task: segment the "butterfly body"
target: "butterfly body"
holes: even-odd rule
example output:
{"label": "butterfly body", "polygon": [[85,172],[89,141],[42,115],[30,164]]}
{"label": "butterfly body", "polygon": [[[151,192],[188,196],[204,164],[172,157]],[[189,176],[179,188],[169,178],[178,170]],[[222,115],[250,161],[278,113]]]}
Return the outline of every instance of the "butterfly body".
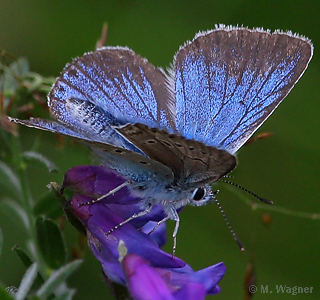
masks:
{"label": "butterfly body", "polygon": [[152,204],[161,203],[169,218],[178,221],[177,209],[187,204],[203,205],[213,200],[210,184],[229,173],[236,165],[235,153],[263,123],[290,91],[306,69],[313,53],[313,46],[308,39],[289,32],[276,32],[219,25],[215,30],[198,33],[194,39],[181,47],[175,56],[173,66],[166,73],[129,49],[121,47],[106,47],[84,55],[66,66],[48,96],[48,104],[55,121],[36,119],[25,120],[12,119],[12,121],[29,126],[73,137],[90,145],[101,157],[104,165],[116,171],[126,179],[132,192],[140,197],[142,208]]}

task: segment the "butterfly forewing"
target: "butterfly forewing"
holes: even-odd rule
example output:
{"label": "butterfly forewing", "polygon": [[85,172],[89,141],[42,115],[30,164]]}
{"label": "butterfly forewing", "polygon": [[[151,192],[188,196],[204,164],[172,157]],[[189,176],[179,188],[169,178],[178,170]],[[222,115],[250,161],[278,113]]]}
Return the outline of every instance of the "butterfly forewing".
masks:
{"label": "butterfly forewing", "polygon": [[52,115],[60,122],[71,125],[79,126],[79,122],[75,117],[71,115],[66,105],[67,99],[72,98],[88,101],[94,105],[111,114],[121,122],[126,123],[140,122],[152,126],[158,126],[171,131],[174,126],[174,107],[170,90],[167,88],[166,75],[160,69],[156,68],[147,61],[127,48],[113,47],[107,47],[85,55],[74,60],[71,64],[67,65],[53,87],[48,97],[49,101],[49,105]]}
{"label": "butterfly forewing", "polygon": [[180,48],[175,58],[175,73],[177,124],[177,131],[186,137],[235,153],[272,112],[289,92],[305,70],[312,55],[312,45],[307,39],[283,33],[276,33],[272,34],[259,30],[237,29],[227,27],[200,34],[190,43]]}

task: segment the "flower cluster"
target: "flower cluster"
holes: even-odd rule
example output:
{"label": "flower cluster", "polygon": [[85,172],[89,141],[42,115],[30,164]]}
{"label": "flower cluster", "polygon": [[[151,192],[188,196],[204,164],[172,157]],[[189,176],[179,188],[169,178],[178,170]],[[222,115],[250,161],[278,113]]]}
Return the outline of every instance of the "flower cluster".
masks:
{"label": "flower cluster", "polygon": [[[100,261],[104,273],[108,279],[115,283],[126,286],[134,299],[203,299],[208,294],[217,294],[220,290],[218,284],[225,272],[224,264],[220,263],[198,271],[194,271],[184,261],[161,250],[161,246],[166,242],[165,224],[160,225],[155,231],[149,234],[155,226],[165,215],[160,205],[154,206],[151,212],[141,217],[132,220],[108,234],[110,230],[134,214],[142,211],[139,204],[140,199],[132,196],[126,186],[121,189],[114,194],[108,196],[100,201],[90,204],[85,204],[107,193],[125,182],[123,178],[113,171],[105,167],[91,166],[78,166],[67,171],[62,188],[62,192],[67,188],[74,192],[69,204],[69,208],[74,216],[83,224],[86,230],[89,245],[96,258]],[[127,253],[124,258],[119,253],[119,245],[120,241],[124,243]]]}

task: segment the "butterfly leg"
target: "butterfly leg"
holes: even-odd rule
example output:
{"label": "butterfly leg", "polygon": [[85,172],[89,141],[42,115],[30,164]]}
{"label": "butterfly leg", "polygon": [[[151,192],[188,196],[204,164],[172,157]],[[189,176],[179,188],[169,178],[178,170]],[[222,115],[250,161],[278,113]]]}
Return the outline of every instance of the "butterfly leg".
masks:
{"label": "butterfly leg", "polygon": [[108,236],[109,235],[114,231],[125,224],[134,219],[145,215],[149,213],[150,213],[151,209],[152,211],[153,203],[151,202],[149,202],[147,208],[145,210],[138,213],[133,214],[132,216],[120,223],[111,229],[109,231],[106,235]]}
{"label": "butterfly leg", "polygon": [[121,189],[126,186],[130,184],[131,183],[127,181],[113,189],[106,194],[103,195],[96,199],[86,202],[82,203],[81,206],[93,204],[100,201],[109,196],[114,194]]}
{"label": "butterfly leg", "polygon": [[170,219],[168,216],[159,221],[156,225],[148,234],[149,235],[151,235],[158,227],[169,219]]}
{"label": "butterfly leg", "polygon": [[174,207],[171,207],[170,209],[171,215],[171,219],[175,221],[176,222],[175,227],[173,233],[173,256],[175,256],[176,247],[177,243],[177,235],[179,227],[180,221],[179,215]]}

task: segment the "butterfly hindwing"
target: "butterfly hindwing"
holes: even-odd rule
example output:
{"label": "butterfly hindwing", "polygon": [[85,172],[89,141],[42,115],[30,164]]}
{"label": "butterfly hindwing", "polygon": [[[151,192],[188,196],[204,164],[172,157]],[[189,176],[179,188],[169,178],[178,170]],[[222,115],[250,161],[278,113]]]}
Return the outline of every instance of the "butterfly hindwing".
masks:
{"label": "butterfly hindwing", "polygon": [[227,151],[208,146],[200,142],[193,140],[189,140],[180,135],[172,134],[157,128],[151,128],[142,124],[130,124],[116,129],[120,133],[147,155],[151,159],[161,163],[171,169],[174,175],[176,183],[181,186],[185,185],[190,186],[200,186],[207,183],[216,181],[231,171],[236,165],[236,158]]}

